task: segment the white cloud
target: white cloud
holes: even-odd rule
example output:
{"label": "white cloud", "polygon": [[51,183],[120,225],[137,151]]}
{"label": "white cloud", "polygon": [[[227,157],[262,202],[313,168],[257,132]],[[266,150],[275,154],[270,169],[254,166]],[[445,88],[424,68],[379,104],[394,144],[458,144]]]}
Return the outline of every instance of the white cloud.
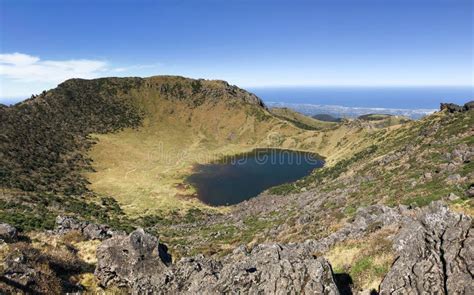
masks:
{"label": "white cloud", "polygon": [[0,54],[0,62],[1,64],[20,65],[31,64],[36,62],[40,60],[38,59],[40,58],[20,53],[14,53],[12,54]]}
{"label": "white cloud", "polygon": [[13,53],[11,54],[0,54],[0,75],[1,79],[9,79],[27,82],[39,81],[42,82],[52,82],[59,83],[70,78],[94,78],[99,76],[109,69],[106,62],[97,60],[80,59],[76,60],[42,60],[38,57],[20,53]]}
{"label": "white cloud", "polygon": [[44,60],[39,57],[17,52],[15,53],[6,53],[0,54],[0,103],[9,103],[24,99],[30,96],[55,87],[60,83],[71,78],[82,78],[89,79],[107,76],[143,76],[156,75],[159,68],[162,68],[162,64],[158,63],[142,64],[119,67],[112,66],[107,62],[102,60],[82,59],[54,60]]}

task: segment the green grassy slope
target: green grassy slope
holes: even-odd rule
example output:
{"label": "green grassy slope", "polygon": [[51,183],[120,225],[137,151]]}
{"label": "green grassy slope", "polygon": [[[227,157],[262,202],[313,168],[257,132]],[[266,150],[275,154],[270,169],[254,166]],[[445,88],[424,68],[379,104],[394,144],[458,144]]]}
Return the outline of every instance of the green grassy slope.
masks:
{"label": "green grassy slope", "polygon": [[337,126],[337,123],[318,120],[304,115],[290,109],[286,108],[271,108],[271,113],[278,117],[291,123],[300,128],[308,130],[322,130]]}
{"label": "green grassy slope", "polygon": [[[334,166],[318,170],[314,174],[295,183],[273,188],[274,192],[289,192],[316,186],[324,182],[326,190],[333,190],[339,188],[342,178],[354,178],[354,175],[363,176],[368,180],[356,182],[359,186],[351,202],[356,206],[382,201],[387,204],[406,204],[425,205],[444,196],[449,192],[455,192],[462,197],[472,181],[473,166],[471,162],[465,162],[461,159],[453,160],[450,155],[459,151],[469,154],[472,145],[474,118],[472,111],[458,114],[449,114],[445,112],[436,113],[419,121],[414,121],[392,130],[385,129],[370,135],[373,144],[368,148],[345,160],[339,162]],[[453,175],[460,176],[461,180],[451,181],[447,178]],[[382,199],[373,199],[374,194]]]}

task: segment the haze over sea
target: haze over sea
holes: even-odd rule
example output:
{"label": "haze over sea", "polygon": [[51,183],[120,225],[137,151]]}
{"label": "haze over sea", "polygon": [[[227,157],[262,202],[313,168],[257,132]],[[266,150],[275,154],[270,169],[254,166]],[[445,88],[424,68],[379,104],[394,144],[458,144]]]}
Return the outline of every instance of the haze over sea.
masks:
{"label": "haze over sea", "polygon": [[438,109],[441,102],[449,102],[461,104],[474,99],[474,87],[466,86],[430,86],[428,87],[281,87],[253,88],[247,89],[260,97],[269,107],[289,107],[309,115],[324,113],[342,117],[352,117],[368,113],[382,113],[405,115],[414,118],[419,118]]}

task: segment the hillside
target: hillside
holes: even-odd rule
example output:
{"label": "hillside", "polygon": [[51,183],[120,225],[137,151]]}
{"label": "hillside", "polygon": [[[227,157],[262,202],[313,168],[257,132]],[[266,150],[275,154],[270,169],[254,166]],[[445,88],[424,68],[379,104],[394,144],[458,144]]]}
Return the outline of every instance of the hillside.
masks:
{"label": "hillside", "polygon": [[[47,293],[119,291],[119,287],[138,292],[159,291],[173,293],[227,292],[236,288],[244,292],[272,292],[277,285],[311,293],[329,289],[332,294],[382,291],[397,287],[407,292],[426,292],[425,287],[398,286],[400,276],[412,282],[424,277],[435,277],[427,290],[458,290],[467,286],[472,250],[468,248],[472,240],[474,128],[472,103],[463,107],[444,105],[441,111],[417,121],[372,116],[338,123],[321,122],[288,110],[269,111],[255,95],[221,81],[196,80],[171,76],[157,76],[149,78],[109,78],[90,80],[73,79],[15,106],[0,108],[0,177],[0,238],[9,243],[0,245],[1,271],[0,290]],[[277,147],[315,152],[326,158],[326,166],[297,181],[271,188],[257,197],[233,206],[215,208],[204,205],[193,197],[194,190],[183,181],[194,165],[261,147]],[[412,275],[411,270],[428,263],[435,266]],[[430,256],[417,256],[413,249],[429,250]],[[20,279],[19,269],[25,270],[26,283]],[[413,244],[402,253],[407,241]],[[452,263],[460,267],[445,270]],[[406,238],[413,231],[420,235]]]}
{"label": "hillside", "polygon": [[331,122],[341,122],[342,119],[337,117],[332,116],[328,114],[315,114],[317,115],[313,115],[312,118],[322,121]]}
{"label": "hillside", "polygon": [[271,113],[280,118],[287,121],[292,123],[296,126],[302,129],[311,130],[319,130],[328,129],[337,125],[337,124],[332,123],[325,121],[315,119],[304,115],[292,110],[288,108],[271,108]]}
{"label": "hillside", "polygon": [[364,121],[372,122],[374,126],[380,128],[403,124],[408,122],[412,120],[404,116],[391,115],[385,114],[366,114],[368,115],[363,115],[358,117],[359,120]]}

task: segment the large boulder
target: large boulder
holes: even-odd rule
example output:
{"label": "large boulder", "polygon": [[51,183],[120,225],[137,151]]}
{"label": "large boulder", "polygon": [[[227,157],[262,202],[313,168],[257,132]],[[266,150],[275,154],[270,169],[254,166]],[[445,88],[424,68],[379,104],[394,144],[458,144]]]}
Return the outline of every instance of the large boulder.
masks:
{"label": "large boulder", "polygon": [[167,282],[160,287],[160,292],[167,294],[210,294],[217,293],[212,291],[215,286],[216,286],[222,266],[221,262],[211,258],[205,257],[202,255],[198,255],[194,257],[187,257],[183,258],[174,265],[173,264],[172,269],[169,274]]}
{"label": "large boulder", "polygon": [[106,287],[111,286],[128,287],[133,294],[149,293],[166,294],[295,294],[303,293],[310,294],[338,294],[338,290],[334,281],[331,266],[323,257],[314,257],[309,249],[302,244],[286,245],[275,244],[259,245],[249,251],[242,247],[238,248],[228,255],[220,259],[207,258],[202,255],[190,258],[184,258],[173,265],[168,265],[169,260],[156,238],[146,233],[142,230],[138,230],[127,236],[117,236],[103,242],[97,251],[98,264],[96,274],[102,285]]}
{"label": "large boulder", "polygon": [[397,254],[394,264],[382,282],[380,288],[380,294],[469,294],[474,288],[473,274],[474,270],[474,238],[472,229],[472,219],[465,215],[451,212],[442,202],[434,202],[430,206],[418,213],[415,219],[407,223],[401,230],[395,239],[394,247]]}
{"label": "large boulder", "polygon": [[112,285],[130,288],[133,292],[138,294],[147,293],[156,293],[165,282],[167,274],[169,271],[166,262],[167,253],[164,253],[164,249],[160,245],[157,238],[144,232],[143,229],[138,229],[127,236],[118,235],[103,242],[97,249],[97,257],[98,261],[95,273],[103,286],[107,287]]}
{"label": "large boulder", "polygon": [[160,291],[166,294],[339,294],[330,265],[323,257],[314,257],[311,253],[310,249],[303,244],[284,245],[278,244],[261,244],[248,251],[243,247],[237,248],[230,254],[218,260],[201,256],[183,259],[173,266],[166,283],[160,287]]}
{"label": "large boulder", "polygon": [[224,266],[220,272],[219,279],[214,290],[221,294],[225,293],[246,294],[339,294],[338,290],[334,281],[331,267],[327,261],[322,257],[313,257],[306,248],[299,245],[264,244],[256,246],[249,253],[243,248],[238,248],[230,255],[226,259]]}
{"label": "large boulder", "polygon": [[16,228],[6,223],[0,223],[0,241],[9,242],[13,242],[17,240],[18,233]]}

